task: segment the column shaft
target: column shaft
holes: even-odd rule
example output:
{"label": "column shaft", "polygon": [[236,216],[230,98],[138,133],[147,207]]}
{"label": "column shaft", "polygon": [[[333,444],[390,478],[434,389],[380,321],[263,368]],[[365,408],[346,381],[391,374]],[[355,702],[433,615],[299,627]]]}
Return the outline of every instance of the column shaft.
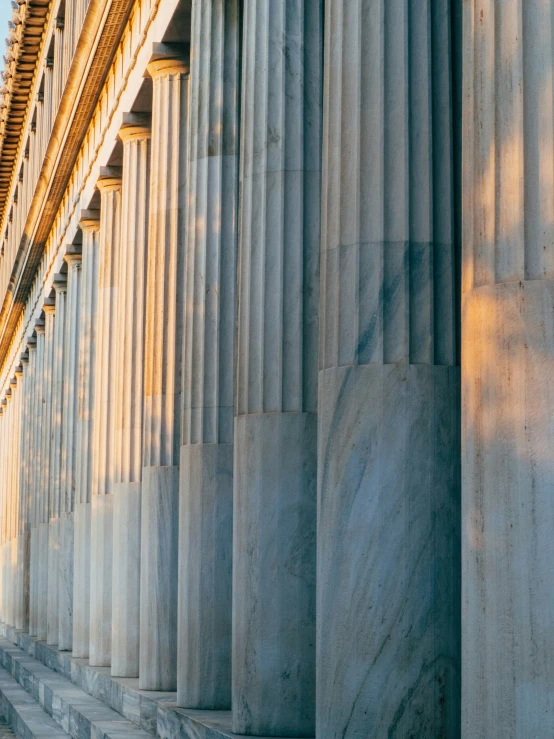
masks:
{"label": "column shaft", "polygon": [[94,416],[93,466],[91,525],[91,571],[90,664],[97,666],[111,665],[113,522],[113,490],[115,463],[114,447],[115,437],[115,381],[117,296],[117,263],[119,256],[121,181],[119,168],[116,172],[102,171],[98,184],[101,196],[101,213],[99,245],[98,317],[97,322]]}
{"label": "column shaft", "polygon": [[100,225],[98,211],[81,211],[81,226],[83,234],[80,316],[78,383],[78,404],[76,454],[76,474],[74,530],[73,636],[73,657],[89,658],[90,626],[90,563],[92,459],[94,416],[96,340],[98,299],[98,237]]}
{"label": "column shaft", "polygon": [[59,634],[58,649],[71,651],[73,642],[74,526],[75,495],[76,491],[77,449],[79,344],[81,317],[81,247],[69,247],[64,260],[68,263],[67,286],[67,309],[64,364],[63,433],[62,450],[60,557],[59,580]]}
{"label": "column shaft", "polygon": [[192,708],[229,709],[231,705],[231,629],[233,457],[235,293],[238,210],[238,131],[240,22],[238,2],[220,0],[194,1],[192,11],[191,94],[189,121],[189,155],[187,189],[186,306],[183,357],[183,405],[180,468],[178,704]]}
{"label": "column shaft", "polygon": [[273,2],[248,0],[244,5],[244,42],[241,121],[241,193],[238,290],[237,381],[233,530],[233,732],[265,735],[312,736],[314,731],[315,687],[315,569],[318,273],[321,180],[322,0]]}
{"label": "column shaft", "polygon": [[152,161],[157,163],[151,172],[146,320],[144,433],[142,493],[139,686],[143,689],[176,690],[177,618],[178,527],[181,375],[184,293],[186,132],[188,103],[188,68],[182,60],[162,51],[148,67],[153,79]]}
{"label": "column shaft", "polygon": [[116,327],[117,355],[116,377],[114,509],[112,652],[111,667],[112,676],[139,677],[140,550],[143,410],[144,398],[144,364],[146,285],[148,250],[148,217],[150,178],[150,121],[135,115],[127,115],[120,136],[123,141],[122,203],[120,268],[118,274],[118,292],[119,308]]}
{"label": "column shaft", "polygon": [[371,736],[459,736],[460,677],[459,446],[460,407],[455,308],[456,296],[450,28],[450,4],[423,1],[383,0],[369,4],[360,0],[330,0],[326,5],[319,405],[318,453],[317,692],[316,734],[319,738]]}
{"label": "column shaft", "polygon": [[551,4],[538,0],[511,0],[502,3],[476,0],[464,4],[464,140],[463,207],[464,219],[462,323],[463,329],[462,362],[463,411],[462,442],[463,671],[462,732],[467,739],[494,739],[554,735],[554,574],[551,559],[554,512],[550,450],[554,441],[554,388],[551,378],[554,368],[554,163],[551,152],[554,145],[554,21]]}

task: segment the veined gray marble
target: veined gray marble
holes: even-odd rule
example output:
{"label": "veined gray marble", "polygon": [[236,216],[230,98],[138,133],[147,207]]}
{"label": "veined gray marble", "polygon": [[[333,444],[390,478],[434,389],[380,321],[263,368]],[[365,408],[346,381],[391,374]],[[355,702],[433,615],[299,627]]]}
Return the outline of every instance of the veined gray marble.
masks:
{"label": "veined gray marble", "polygon": [[59,616],[58,612],[59,606],[59,564],[60,542],[60,519],[56,518],[51,520],[48,525],[48,549],[47,558],[48,578],[47,601],[47,627],[46,640],[48,644],[58,644]]}
{"label": "veined gray marble", "polygon": [[275,2],[248,0],[244,3],[241,123],[238,308],[233,537],[233,732],[258,735],[312,736],[314,732],[315,692],[315,576],[318,272],[320,234],[323,7],[321,0]]}
{"label": "veined gray marble", "polygon": [[74,512],[62,512],[60,519],[60,549],[59,553],[58,612],[59,623],[58,646],[60,650],[72,650],[73,632],[73,584],[74,550]]}
{"label": "veined gray marble", "polygon": [[460,574],[459,545],[460,449],[460,391],[456,352],[453,136],[450,3],[423,2],[416,7],[398,0],[370,4],[361,0],[330,0],[326,4],[326,34],[322,226],[318,458],[317,687],[316,736],[321,739],[369,736],[460,736]]}
{"label": "veined gray marble", "polygon": [[90,636],[89,659],[91,665],[98,666],[108,666],[111,662],[112,575],[113,541],[113,495],[93,495],[91,506],[90,582]]}
{"label": "veined gray marble", "polygon": [[231,707],[231,622],[233,454],[233,418],[236,257],[238,220],[238,188],[240,28],[239,3],[235,0],[194,0],[192,7],[192,47],[196,50],[191,59],[187,209],[185,341],[183,352],[183,409],[181,427],[180,483],[178,704],[194,708],[227,709]]}
{"label": "veined gray marble", "polygon": [[77,658],[88,658],[90,641],[90,557],[91,535],[91,503],[76,502],[74,514],[74,560],[73,601],[73,624],[72,647],[73,656]]}

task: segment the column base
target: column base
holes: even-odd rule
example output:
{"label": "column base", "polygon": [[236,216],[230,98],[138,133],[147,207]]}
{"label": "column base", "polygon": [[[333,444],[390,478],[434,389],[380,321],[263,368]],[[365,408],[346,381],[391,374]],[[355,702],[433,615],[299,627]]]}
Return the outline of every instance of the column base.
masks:
{"label": "column base", "polygon": [[140,651],[139,688],[147,690],[176,691],[177,617],[178,562],[179,466],[143,468],[142,481],[141,568],[140,599]]}
{"label": "column base", "polygon": [[318,671],[316,736],[320,739],[366,737],[459,737],[460,707],[460,566],[459,549],[460,453],[459,368],[423,365],[375,365],[334,368],[320,372],[319,389],[318,488],[317,657]]}
{"label": "column base", "polygon": [[30,531],[30,572],[29,595],[29,636],[37,636],[38,616],[38,527],[33,527]]}
{"label": "column base", "polygon": [[91,503],[76,503],[74,515],[74,569],[73,592],[73,657],[84,659],[89,657],[90,633],[90,548],[91,526]]}
{"label": "column base", "polygon": [[18,568],[18,608],[16,616],[16,628],[25,632],[29,631],[29,594],[30,572],[30,531],[27,530],[18,536],[18,550],[17,554]]}
{"label": "column base", "polygon": [[48,600],[48,549],[49,527],[49,523],[40,523],[38,529],[38,553],[37,602],[38,606],[37,615],[37,636],[38,640],[45,641],[47,638],[47,622]]}
{"label": "column base", "polygon": [[233,732],[240,734],[295,737],[314,736],[315,686],[316,465],[317,421],[316,414],[296,413],[238,416],[235,422],[235,466],[233,528]]}
{"label": "column base", "polygon": [[139,673],[140,563],[141,499],[141,482],[137,483],[118,483],[114,485],[114,530],[115,534],[113,544],[113,579],[112,644],[111,675],[121,677],[138,677]]}
{"label": "column base", "polygon": [[475,289],[465,297],[463,308],[462,528],[463,586],[462,600],[463,658],[462,735],[467,739],[494,739],[554,736],[554,579],[552,530],[554,522],[553,466],[554,430],[554,281],[539,280],[498,284]]}
{"label": "column base", "polygon": [[63,651],[71,651],[73,640],[73,573],[74,551],[74,514],[71,512],[62,514],[60,520],[60,544],[59,567],[59,631],[58,650]]}
{"label": "column base", "polygon": [[59,567],[60,535],[60,519],[50,520],[48,527],[48,564],[47,619],[47,644],[54,645],[58,643],[59,617],[58,613],[59,605]]}
{"label": "column base", "polygon": [[111,662],[112,606],[113,519],[113,495],[93,495],[91,509],[91,551],[90,574],[90,635],[89,662],[91,666],[109,666]]}
{"label": "column base", "polygon": [[217,710],[228,710],[231,706],[232,534],[233,499],[233,444],[199,444],[181,447],[180,467],[179,538],[179,618],[177,697],[177,705],[196,709]]}

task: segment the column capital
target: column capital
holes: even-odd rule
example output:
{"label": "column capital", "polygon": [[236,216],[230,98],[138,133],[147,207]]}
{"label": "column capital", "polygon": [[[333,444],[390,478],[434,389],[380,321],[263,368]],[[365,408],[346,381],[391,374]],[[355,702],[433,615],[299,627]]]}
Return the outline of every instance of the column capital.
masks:
{"label": "column capital", "polygon": [[153,78],[165,74],[188,74],[190,69],[190,44],[164,43],[154,43],[152,47],[152,52],[147,67],[148,74]]}
{"label": "column capital", "polygon": [[96,209],[82,209],[80,215],[79,226],[83,232],[100,231],[100,211]]}
{"label": "column capital", "polygon": [[36,350],[37,346],[36,338],[32,336],[30,336],[27,340],[26,342],[27,350],[30,351]]}
{"label": "column capital", "polygon": [[[7,397],[6,397],[4,397],[0,402],[1,405],[3,406],[7,406]],[[11,391],[8,391],[7,390],[6,395],[7,396],[8,392],[9,392],[11,396]]]}
{"label": "column capital", "polygon": [[35,323],[35,332],[40,335],[45,333],[45,321],[42,319],[38,319]]}
{"label": "column capital", "polygon": [[68,245],[64,257],[64,259],[68,265],[75,263],[80,263],[82,260],[82,249],[81,245]]}
{"label": "column capital", "polygon": [[53,280],[53,289],[57,292],[55,293],[67,291],[67,275],[62,273],[55,273]]}
{"label": "column capital", "polygon": [[16,387],[18,382],[17,379],[16,375],[17,373],[17,368],[14,372],[14,377],[11,378],[10,383],[10,387]]}
{"label": "column capital", "polygon": [[29,360],[29,358],[28,351],[26,350],[20,354],[20,361],[23,365],[28,364]]}
{"label": "column capital", "polygon": [[123,113],[121,127],[118,133],[119,137],[123,143],[131,140],[138,139],[150,138],[151,134],[151,115],[148,113]]}
{"label": "column capital", "polygon": [[17,382],[23,375],[23,367],[20,363],[16,368],[14,372],[16,380]]}
{"label": "column capital", "polygon": [[47,298],[44,300],[43,307],[43,311],[48,315],[54,314],[56,310],[56,303],[55,298]]}
{"label": "column capital", "polygon": [[121,188],[122,178],[122,167],[108,166],[110,167],[101,167],[98,179],[96,183],[96,187],[101,193],[114,190],[117,190]]}

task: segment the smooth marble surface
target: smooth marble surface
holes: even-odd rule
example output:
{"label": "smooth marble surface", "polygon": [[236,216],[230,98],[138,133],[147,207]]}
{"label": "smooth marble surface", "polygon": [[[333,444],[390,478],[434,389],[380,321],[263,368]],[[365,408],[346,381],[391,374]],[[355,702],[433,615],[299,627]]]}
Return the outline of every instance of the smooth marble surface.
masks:
{"label": "smooth marble surface", "polygon": [[317,735],[355,737],[367,731],[376,736],[459,736],[460,650],[460,587],[459,368],[422,365],[386,365],[327,369],[320,374],[317,612],[318,708]]}
{"label": "smooth marble surface", "polygon": [[142,493],[140,612],[140,635],[139,684],[141,689],[167,691],[176,689],[177,671],[177,609],[179,509],[179,466],[166,467],[147,467],[143,469]]}
{"label": "smooth marble surface", "polygon": [[47,615],[48,593],[48,549],[49,527],[49,523],[40,523],[38,527],[38,555],[37,578],[37,637],[41,640],[46,640],[47,636]]}
{"label": "smooth marble surface", "polygon": [[37,580],[38,572],[38,527],[32,527],[30,531],[30,565],[29,588],[29,634],[36,637],[37,631],[38,612],[37,593],[37,588],[38,584]]}
{"label": "smooth marble surface", "polygon": [[73,641],[73,574],[74,552],[74,512],[66,512],[61,514],[60,523],[60,541],[58,595],[59,593],[58,614],[59,621],[58,646],[60,650],[71,650]]}
{"label": "smooth marble surface", "polygon": [[178,679],[177,702],[181,706],[197,708],[229,709],[231,705],[231,654],[233,495],[233,444],[201,444],[183,446],[181,450],[179,518],[179,594]]}
{"label": "smooth marble surface", "polygon": [[233,732],[247,734],[277,734],[277,727],[282,736],[311,736],[313,732],[315,701],[316,446],[317,417],[313,414],[288,413],[241,416],[236,419],[233,536]]}
{"label": "smooth marble surface", "polygon": [[89,654],[90,626],[90,558],[91,536],[91,504],[76,501],[74,516],[74,570],[73,593],[73,656],[83,658],[88,658]]}
{"label": "smooth marble surface", "polygon": [[90,583],[90,637],[89,658],[91,665],[102,666],[111,665],[112,610],[112,573],[113,551],[113,495],[93,495],[91,507]]}
{"label": "smooth marble surface", "polygon": [[114,483],[113,508],[113,570],[112,593],[112,632],[111,675],[123,677],[139,677],[140,603],[141,502],[141,482],[138,483]]}
{"label": "smooth marble surface", "polygon": [[61,527],[59,518],[50,520],[48,527],[48,558],[47,562],[48,572],[47,613],[47,635],[46,639],[48,644],[58,644],[59,634],[59,579],[60,543]]}
{"label": "smooth marble surface", "polygon": [[554,665],[551,658],[554,648],[554,571],[551,565],[554,548],[551,525],[554,520],[553,463],[550,451],[554,438],[554,392],[551,375],[554,368],[554,280],[537,280],[493,285],[474,289],[465,297],[463,319],[463,464],[462,531],[463,583],[462,618],[463,655],[462,664],[463,687],[462,716],[463,736],[467,739],[548,736],[554,733]]}

